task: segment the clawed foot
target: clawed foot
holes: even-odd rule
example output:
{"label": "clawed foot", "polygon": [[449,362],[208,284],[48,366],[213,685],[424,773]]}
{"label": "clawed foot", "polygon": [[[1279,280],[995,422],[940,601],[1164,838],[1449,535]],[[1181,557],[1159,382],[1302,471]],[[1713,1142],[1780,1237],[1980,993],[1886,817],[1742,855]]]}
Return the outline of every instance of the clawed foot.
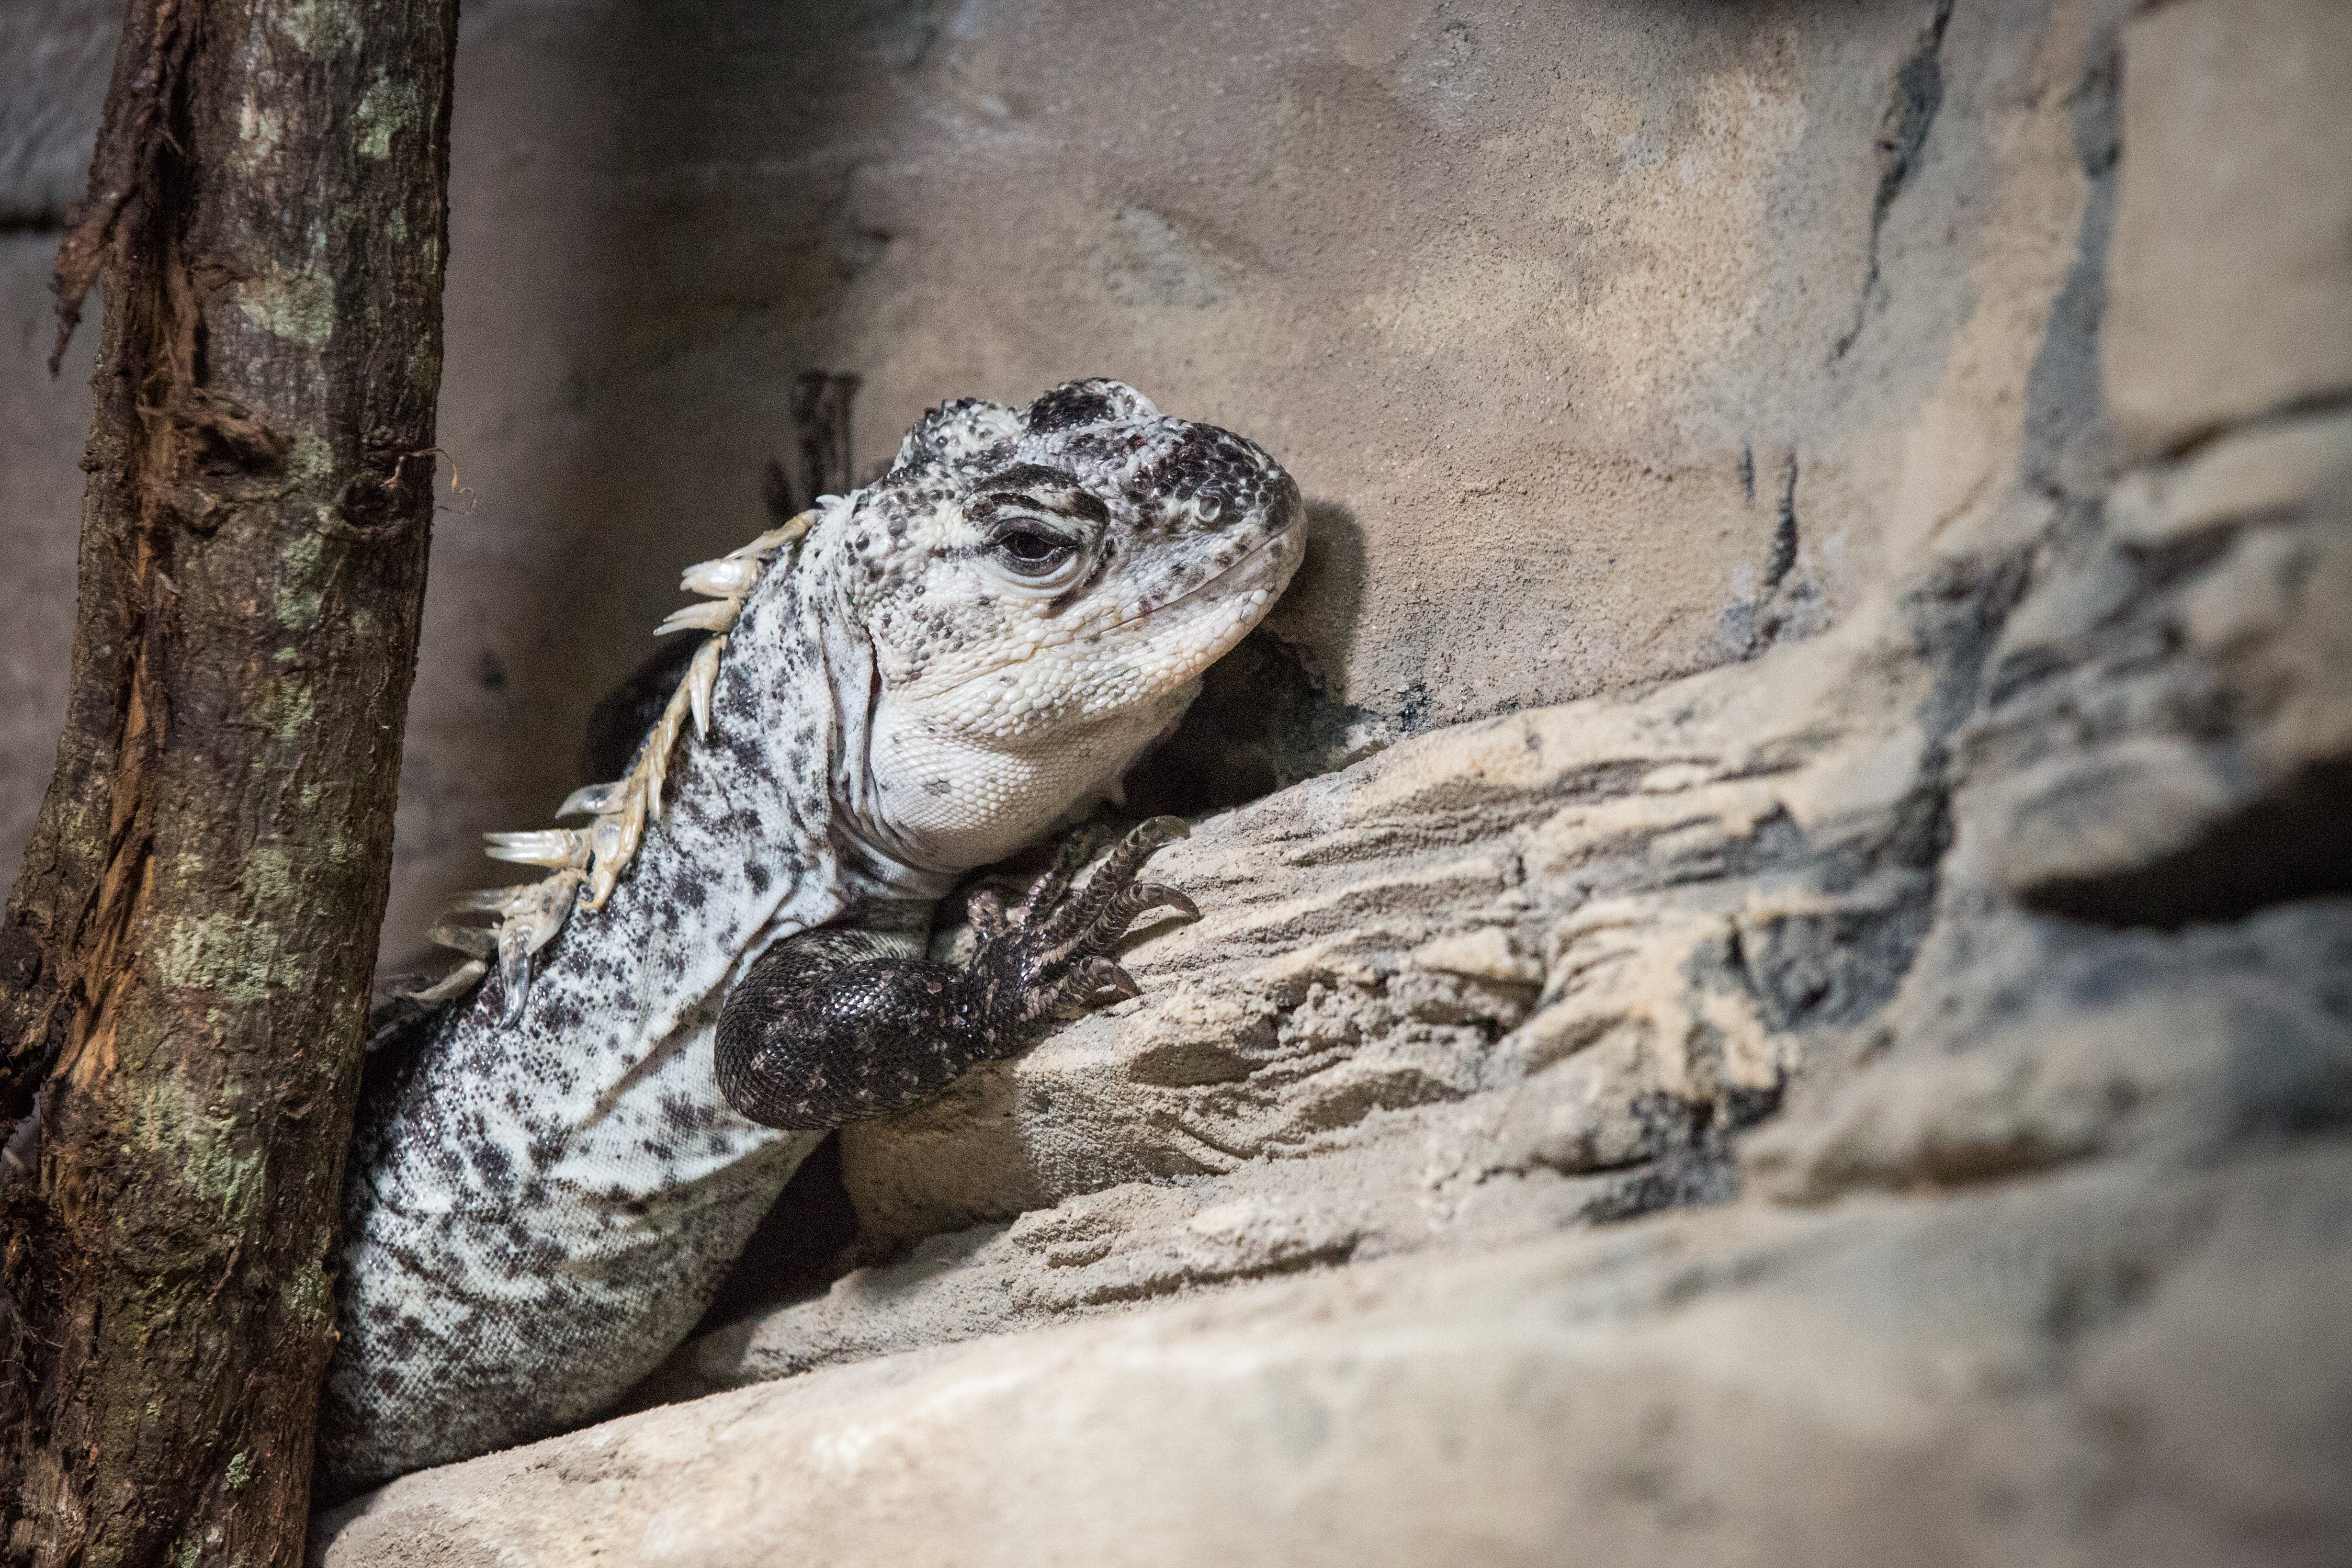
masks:
{"label": "clawed foot", "polygon": [[908,1109],[936,1094],[978,1063],[1012,1055],[1032,1038],[1032,1024],[1137,996],[1140,989],[1112,956],[1131,924],[1147,910],[1162,909],[1197,919],[1192,902],[1173,889],[1136,880],[1150,855],[1188,832],[1181,820],[1163,816],[1143,823],[1117,846],[1079,890],[1071,885],[1084,856],[1069,842],[1024,897],[1010,908],[992,894],[973,899],[972,922],[982,939],[970,965],[959,969],[924,957],[873,956],[873,936],[853,930],[804,933],[779,943],[760,958],[727,998],[715,1030],[714,1061],[721,1092],[735,1110],[771,1127],[813,1131]]}
{"label": "clawed foot", "polygon": [[992,900],[974,899],[971,917],[982,940],[970,970],[985,1014],[1026,1022],[1050,1017],[1069,1017],[1140,994],[1140,988],[1111,956],[1133,923],[1148,911],[1165,908],[1189,920],[1200,917],[1192,900],[1172,887],[1136,880],[1150,858],[1167,844],[1190,835],[1181,819],[1162,816],[1147,821],[1129,833],[1075,893],[1071,883],[1085,857],[1075,838],[1065,841],[1053,866],[1010,909]]}

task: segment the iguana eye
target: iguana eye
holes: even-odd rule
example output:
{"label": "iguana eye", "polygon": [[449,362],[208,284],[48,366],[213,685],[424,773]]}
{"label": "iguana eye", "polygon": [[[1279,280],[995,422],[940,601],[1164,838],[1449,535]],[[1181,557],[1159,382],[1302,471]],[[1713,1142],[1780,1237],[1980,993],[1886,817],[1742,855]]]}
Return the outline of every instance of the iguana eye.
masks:
{"label": "iguana eye", "polygon": [[990,543],[997,562],[1013,574],[1032,580],[1052,577],[1072,562],[1077,552],[1076,545],[1058,535],[1047,531],[1025,519],[1018,519],[999,529]]}

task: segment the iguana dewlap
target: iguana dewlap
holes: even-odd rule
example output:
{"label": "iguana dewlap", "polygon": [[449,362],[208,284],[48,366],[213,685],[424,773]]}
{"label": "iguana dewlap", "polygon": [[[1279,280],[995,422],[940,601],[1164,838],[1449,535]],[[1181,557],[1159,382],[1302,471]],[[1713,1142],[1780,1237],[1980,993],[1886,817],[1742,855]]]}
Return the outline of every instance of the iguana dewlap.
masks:
{"label": "iguana dewlap", "polygon": [[495,926],[438,935],[479,955],[435,999],[480,982],[421,1024],[422,1039],[364,1094],[348,1186],[341,1340],[321,1416],[321,1476],[336,1492],[551,1433],[592,1416],[655,1365],[693,1326],[754,1226],[824,1129],[916,1103],[977,1062],[1017,1049],[1037,1019],[1134,991],[1109,949],[1144,908],[1190,908],[1176,892],[1134,882],[1143,860],[1181,823],[1147,823],[1076,893],[1058,871],[1016,910],[977,910],[982,946],[966,969],[921,958],[932,904],[969,872],[1023,848],[1108,789],[1189,703],[1199,673],[1247,632],[1284,589],[1304,550],[1298,488],[1265,452],[1222,429],[1167,418],[1123,384],[1092,380],[1059,387],[1024,410],[965,400],[926,414],[880,481],[819,505],[797,542],[778,535],[687,575],[714,602],[673,620],[719,631],[627,779],[573,798],[590,829],[500,837],[505,853],[553,866],[544,882],[467,901]]}

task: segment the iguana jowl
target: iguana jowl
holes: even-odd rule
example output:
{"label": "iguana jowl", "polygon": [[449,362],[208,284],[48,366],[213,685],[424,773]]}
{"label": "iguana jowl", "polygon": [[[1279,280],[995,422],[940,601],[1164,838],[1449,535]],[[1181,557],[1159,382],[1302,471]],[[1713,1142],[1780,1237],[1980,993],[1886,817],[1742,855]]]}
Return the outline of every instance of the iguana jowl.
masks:
{"label": "iguana jowl", "polygon": [[505,852],[555,867],[544,882],[467,901],[494,928],[438,934],[479,956],[431,998],[446,1004],[363,1098],[348,1191],[340,1345],[321,1416],[321,1477],[334,1492],[553,1432],[593,1416],[657,1363],[691,1328],[755,1224],[824,1128],[915,1103],[978,1062],[1015,1050],[1039,1018],[1135,992],[1109,951],[1146,908],[1191,909],[1180,893],[1135,881],[1145,859],[1182,824],[1145,823],[1076,892],[1064,864],[1011,911],[976,904],[977,955],[960,970],[921,957],[932,904],[966,873],[1029,844],[1104,790],[1182,713],[1201,671],[1248,632],[1285,587],[1304,549],[1297,486],[1258,446],[1215,427],[1169,419],[1117,382],[1063,385],[1023,410],[967,399],[927,413],[882,479],[730,557],[687,574],[715,602],[672,619],[718,631],[626,779],[574,797],[591,828],[502,838]]}

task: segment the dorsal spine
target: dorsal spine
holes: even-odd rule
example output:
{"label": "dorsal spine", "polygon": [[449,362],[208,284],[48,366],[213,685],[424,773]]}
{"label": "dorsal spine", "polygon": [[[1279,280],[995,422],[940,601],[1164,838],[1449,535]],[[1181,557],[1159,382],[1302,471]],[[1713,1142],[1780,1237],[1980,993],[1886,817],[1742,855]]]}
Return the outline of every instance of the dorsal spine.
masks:
{"label": "dorsal spine", "polygon": [[[455,900],[427,936],[435,943],[467,955],[467,961],[435,984],[404,994],[415,1002],[436,1006],[467,994],[487,976],[492,959],[499,965],[504,989],[503,1024],[519,1022],[527,1000],[530,959],[562,928],[575,906],[593,912],[603,908],[639,846],[647,821],[658,821],[670,757],[689,718],[699,739],[709,735],[712,693],[731,631],[769,562],[803,538],[819,511],[814,507],[723,557],[689,567],[681,576],[681,591],[704,598],[671,614],[656,630],[656,636],[693,629],[710,632],[623,779],[576,789],[556,810],[558,820],[587,815],[589,826],[486,834],[490,859],[554,868],[539,882],[473,892]],[[489,915],[488,925],[458,924],[462,917]]]}

